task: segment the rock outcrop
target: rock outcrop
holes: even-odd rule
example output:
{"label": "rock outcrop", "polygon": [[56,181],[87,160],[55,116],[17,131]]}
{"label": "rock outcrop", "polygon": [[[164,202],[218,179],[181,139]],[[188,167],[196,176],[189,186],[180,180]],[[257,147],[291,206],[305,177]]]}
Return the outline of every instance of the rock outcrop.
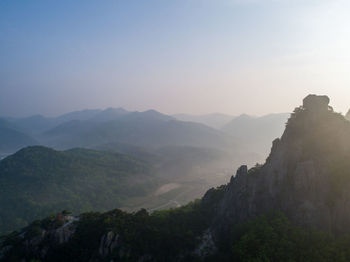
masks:
{"label": "rock outcrop", "polygon": [[303,99],[303,108],[311,112],[324,112],[328,110],[329,108],[329,106],[330,100],[328,96],[321,96],[313,95],[309,95]]}
{"label": "rock outcrop", "polygon": [[103,257],[105,257],[111,254],[116,248],[120,247],[120,236],[112,231],[111,231],[102,236],[100,243],[99,252],[99,254]]}

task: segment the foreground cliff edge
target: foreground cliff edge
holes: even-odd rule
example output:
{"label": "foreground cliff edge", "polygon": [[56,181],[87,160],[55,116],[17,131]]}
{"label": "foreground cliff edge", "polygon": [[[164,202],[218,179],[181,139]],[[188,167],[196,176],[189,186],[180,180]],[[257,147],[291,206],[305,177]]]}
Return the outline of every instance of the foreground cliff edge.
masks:
{"label": "foreground cliff edge", "polygon": [[233,261],[350,261],[350,171],[350,122],[342,115],[334,112],[329,105],[329,98],[325,96],[308,95],[303,101],[303,105],[295,109],[287,123],[282,138],[274,140],[271,152],[265,163],[249,169],[245,166],[241,166],[228,184],[208,191],[202,199],[180,208],[149,214],[144,210],[131,214],[116,210],[105,213],[86,213],[74,218],[65,212],[35,222],[20,232],[15,232],[2,238],[0,245],[0,261],[7,261]]}

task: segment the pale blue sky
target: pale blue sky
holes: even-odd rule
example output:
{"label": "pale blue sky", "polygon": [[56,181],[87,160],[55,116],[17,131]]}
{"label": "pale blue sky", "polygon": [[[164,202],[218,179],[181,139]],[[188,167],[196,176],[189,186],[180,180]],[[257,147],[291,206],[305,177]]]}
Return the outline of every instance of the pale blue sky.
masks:
{"label": "pale blue sky", "polygon": [[123,107],[130,110],[145,110],[151,108],[167,113],[191,113],[195,114],[218,112],[236,115],[244,112],[257,115],[273,112],[287,112],[300,104],[303,97],[309,93],[328,94],[337,111],[346,111],[350,106],[350,8],[349,1],[333,0],[254,0],[153,0],[97,1],[0,0],[0,115],[20,116],[34,114],[55,115],[74,110],[88,108]]}

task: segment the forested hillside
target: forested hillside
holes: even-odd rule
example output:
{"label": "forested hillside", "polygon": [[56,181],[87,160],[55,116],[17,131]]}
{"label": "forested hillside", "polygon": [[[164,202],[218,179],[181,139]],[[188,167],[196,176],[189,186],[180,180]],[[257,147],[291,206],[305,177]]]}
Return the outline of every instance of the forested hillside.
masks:
{"label": "forested hillside", "polygon": [[62,152],[43,147],[36,146],[22,149],[15,154],[6,158],[0,162],[0,228],[2,233],[25,225],[33,220],[64,209],[72,210],[77,214],[81,212],[92,210],[106,210],[121,206],[130,198],[144,195],[156,188],[157,183],[152,175],[152,169],[147,163],[122,154],[101,152],[83,149],[74,149]]}

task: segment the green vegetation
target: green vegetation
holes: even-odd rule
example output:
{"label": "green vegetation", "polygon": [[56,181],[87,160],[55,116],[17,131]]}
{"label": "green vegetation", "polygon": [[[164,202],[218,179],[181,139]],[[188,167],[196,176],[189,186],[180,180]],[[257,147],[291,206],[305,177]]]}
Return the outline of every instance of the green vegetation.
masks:
{"label": "green vegetation", "polygon": [[[51,246],[49,237],[39,245],[51,247],[44,261],[91,261],[138,261],[142,257],[149,257],[144,261],[175,261],[181,257],[182,261],[200,261],[199,257],[193,252],[200,243],[202,234],[209,227],[213,217],[208,206],[201,201],[196,201],[180,208],[155,212],[150,214],[144,209],[132,214],[121,211],[117,209],[106,213],[93,212],[82,214],[76,225],[76,230],[71,240],[63,244]],[[315,230],[306,230],[291,224],[285,215],[279,212],[271,212],[233,227],[231,232],[227,232],[221,241],[216,252],[205,258],[205,261],[277,262],[301,262],[305,261],[316,262],[343,262],[350,261],[350,236],[337,237]],[[12,233],[3,239],[3,246],[12,245],[13,249],[7,253],[5,261],[17,261],[21,258],[34,259],[40,260],[39,253],[30,253],[24,248],[26,241],[41,235],[43,231],[59,227],[56,217],[49,217],[44,220],[34,222],[27,228],[23,239],[19,233]],[[117,244],[109,253],[102,256],[100,252],[101,240],[108,232],[114,232],[118,237]],[[219,190],[214,194],[220,194]]]}
{"label": "green vegetation", "polygon": [[[182,254],[190,261],[192,256],[188,251],[195,248],[199,241],[200,234],[209,226],[210,218],[208,211],[204,209],[199,200],[180,208],[155,212],[150,214],[144,209],[132,214],[124,212],[118,209],[104,213],[91,212],[80,215],[80,219],[76,224],[76,229],[73,237],[69,242],[51,247],[49,252],[45,261],[74,261],[96,261],[102,261],[121,256],[123,261],[137,261],[139,257],[145,254],[151,255],[155,261],[167,261],[167,258],[175,258]],[[23,238],[17,233],[13,233],[3,239],[3,246],[12,245],[14,252],[7,253],[6,261],[17,261],[24,256],[28,259],[40,259],[37,254],[28,254],[23,248],[27,240],[33,239],[44,231],[57,228],[57,218],[50,217],[41,221],[36,221],[26,228],[26,232]],[[118,235],[119,247],[114,250],[103,259],[99,252],[100,243],[102,236],[109,232],[116,232]],[[40,246],[50,245],[50,238],[43,240]]]}
{"label": "green vegetation", "polygon": [[153,180],[151,167],[146,163],[118,153],[109,153],[83,149],[75,149],[62,152],[43,147],[36,146],[23,149],[0,162],[0,234],[25,226],[32,221],[39,218],[64,209],[73,210],[75,214],[92,210],[104,211],[119,207],[128,199],[132,197],[143,196],[156,188],[158,184]]}
{"label": "green vegetation", "polygon": [[[203,195],[208,188],[226,182],[230,174],[222,174],[223,167],[227,167],[232,165],[231,157],[220,150],[188,147],[168,147],[155,150],[151,153],[139,152],[136,148],[126,146],[125,153],[108,150],[108,152],[83,149],[73,149],[65,151],[57,151],[46,147],[37,146],[25,148],[10,156],[0,162],[0,235],[26,226],[34,220],[65,209],[70,210],[77,214],[89,211],[105,211],[118,208],[132,212],[141,208],[152,210],[174,207],[188,202]],[[169,183],[178,183],[179,187],[166,193],[156,194],[158,188]],[[219,171],[220,176],[212,176]]]}
{"label": "green vegetation", "polygon": [[275,212],[269,214],[260,216],[253,220],[234,228],[231,238],[231,248],[230,261],[255,262],[272,262],[276,261],[301,262],[305,261],[316,262],[324,262],[328,261],[337,262],[341,262],[350,261],[350,236],[345,236],[337,238],[329,234],[313,230],[305,230],[299,227],[293,226],[283,213]]}

